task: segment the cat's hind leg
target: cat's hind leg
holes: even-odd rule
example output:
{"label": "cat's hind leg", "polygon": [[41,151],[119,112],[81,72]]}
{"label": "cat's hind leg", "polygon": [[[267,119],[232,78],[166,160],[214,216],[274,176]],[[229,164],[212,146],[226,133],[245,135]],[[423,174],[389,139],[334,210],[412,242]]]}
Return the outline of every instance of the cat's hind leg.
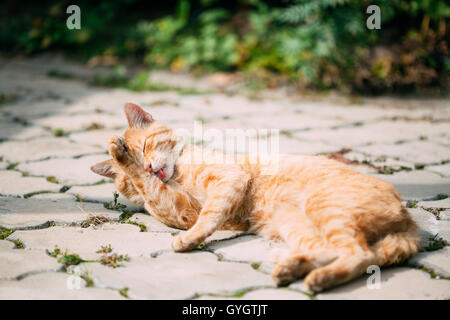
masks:
{"label": "cat's hind leg", "polygon": [[366,272],[368,266],[376,263],[376,258],[374,253],[368,246],[364,235],[351,220],[350,218],[345,218],[341,214],[331,215],[327,221],[319,225],[320,232],[329,247],[332,247],[334,252],[338,253],[338,258],[328,265],[315,269],[308,274],[305,279],[306,286],[313,292],[318,292],[335,285],[343,283],[357,277]]}
{"label": "cat's hind leg", "polygon": [[278,285],[286,284],[306,275],[314,269],[330,263],[337,258],[336,253],[329,250],[325,245],[318,231],[310,222],[306,216],[299,214],[298,209],[291,212],[287,211],[283,212],[283,216],[279,216],[276,222],[278,226],[278,232],[280,236],[289,246],[289,250],[280,251],[279,249],[274,249],[270,255],[270,259],[275,265],[271,276]]}

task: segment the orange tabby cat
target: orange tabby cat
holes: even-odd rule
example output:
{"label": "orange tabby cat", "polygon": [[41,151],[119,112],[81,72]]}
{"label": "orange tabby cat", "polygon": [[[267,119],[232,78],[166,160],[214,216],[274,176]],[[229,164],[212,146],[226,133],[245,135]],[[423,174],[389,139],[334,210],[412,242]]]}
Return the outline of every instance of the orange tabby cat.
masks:
{"label": "orange tabby cat", "polygon": [[272,239],[282,239],[291,249],[287,252],[275,252],[272,256],[275,266],[272,275],[277,284],[288,283],[299,277],[306,276],[305,283],[310,290],[316,292],[344,282],[363,274],[369,265],[383,266],[403,261],[418,251],[419,241],[415,225],[406,209],[402,206],[400,197],[391,184],[360,173],[341,163],[321,156],[286,155],[279,158],[277,174],[263,174],[264,164],[252,163],[245,157],[243,161],[228,164],[192,163],[192,158],[198,152],[210,152],[194,146],[186,145],[168,128],[154,119],[137,105],[129,103],[124,106],[129,126],[123,137],[111,137],[108,151],[113,158],[91,167],[94,172],[114,179],[118,190],[126,197],[139,204],[143,204],[150,213],[167,225],[187,230],[184,234],[175,236],[170,246],[176,251],[185,251],[195,248],[217,229],[248,230]]}

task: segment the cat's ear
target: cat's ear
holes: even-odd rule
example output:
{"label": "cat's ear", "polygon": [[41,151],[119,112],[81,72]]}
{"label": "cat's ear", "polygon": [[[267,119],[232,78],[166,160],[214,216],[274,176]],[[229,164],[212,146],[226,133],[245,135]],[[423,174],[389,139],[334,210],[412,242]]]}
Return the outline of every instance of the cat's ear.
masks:
{"label": "cat's ear", "polygon": [[90,168],[94,173],[113,179],[115,179],[117,175],[112,165],[112,159],[104,161],[98,163],[94,165]]}
{"label": "cat's ear", "polygon": [[128,122],[130,128],[143,128],[149,126],[154,120],[152,116],[137,105],[132,103],[126,103],[124,109]]}

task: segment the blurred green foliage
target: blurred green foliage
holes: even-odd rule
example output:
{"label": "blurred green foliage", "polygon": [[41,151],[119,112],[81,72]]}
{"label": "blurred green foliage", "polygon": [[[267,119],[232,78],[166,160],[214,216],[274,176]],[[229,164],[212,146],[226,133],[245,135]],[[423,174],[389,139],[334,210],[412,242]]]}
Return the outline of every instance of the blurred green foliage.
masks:
{"label": "blurred green foliage", "polygon": [[[0,44],[3,51],[13,52],[20,51],[30,54],[47,50],[60,50],[86,58],[99,57],[138,57],[150,68],[169,68],[175,71],[213,72],[217,71],[240,72],[270,81],[276,76],[284,80],[316,88],[330,88],[350,85],[357,90],[371,92],[401,91],[427,86],[442,86],[450,73],[449,44],[450,24],[450,7],[447,0],[297,0],[274,1],[252,0],[212,0],[149,2],[136,0],[94,1],[78,1],[81,11],[81,30],[68,30],[64,24],[68,16],[65,11],[70,2],[66,1],[18,2],[9,0],[0,15]],[[381,7],[381,30],[366,29],[366,9],[371,3]]]}

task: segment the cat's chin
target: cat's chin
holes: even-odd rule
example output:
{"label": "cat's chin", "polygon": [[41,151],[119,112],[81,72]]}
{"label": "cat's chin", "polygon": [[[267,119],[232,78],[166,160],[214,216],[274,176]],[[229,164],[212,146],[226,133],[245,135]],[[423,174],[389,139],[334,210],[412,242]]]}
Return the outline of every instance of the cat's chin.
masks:
{"label": "cat's chin", "polygon": [[158,171],[159,172],[154,173],[160,180],[166,183],[169,181],[173,174],[173,170],[171,170],[165,166]]}
{"label": "cat's chin", "polygon": [[171,171],[170,173],[166,171],[165,173],[165,177],[162,179],[161,180],[166,183],[169,182],[170,179],[172,178],[173,174]]}

